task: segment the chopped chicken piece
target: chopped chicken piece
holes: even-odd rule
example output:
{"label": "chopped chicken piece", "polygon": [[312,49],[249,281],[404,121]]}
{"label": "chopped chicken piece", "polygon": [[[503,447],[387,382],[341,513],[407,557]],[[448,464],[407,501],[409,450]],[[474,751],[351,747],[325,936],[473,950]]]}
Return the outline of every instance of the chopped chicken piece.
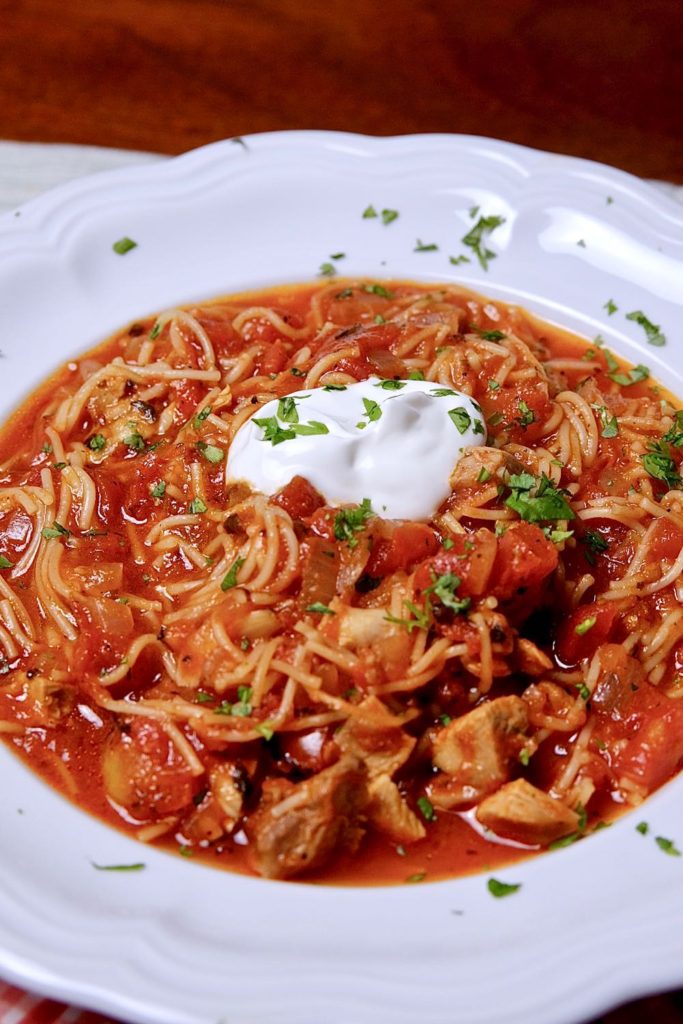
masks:
{"label": "chopped chicken piece", "polygon": [[401,723],[378,698],[371,696],[358,705],[352,717],[349,718],[335,736],[336,743],[345,753],[363,760],[371,780],[383,774],[390,777],[407,761],[417,741],[404,732]]}
{"label": "chopped chicken piece", "polygon": [[[490,447],[483,446],[471,448],[465,448],[452,473],[450,479],[451,489],[455,491],[465,488],[472,488],[480,485],[482,478],[482,470],[487,472],[486,480],[497,478],[506,470],[509,458],[502,450]],[[494,487],[497,481],[493,479]]]}
{"label": "chopped chicken piece", "polygon": [[242,814],[247,775],[245,771],[236,764],[227,762],[217,766],[210,772],[210,787],[196,809],[184,823],[182,831],[185,837],[193,842],[214,841],[233,831]]}
{"label": "chopped chicken piece", "polygon": [[385,608],[359,608],[344,606],[338,610],[339,619],[337,621],[339,642],[342,646],[365,647],[397,631],[387,620],[387,612]]}
{"label": "chopped chicken piece", "polygon": [[497,792],[480,803],[476,811],[477,820],[485,827],[502,837],[530,845],[544,846],[577,830],[580,816],[560,801],[551,797],[525,780],[520,778],[501,787]]}
{"label": "chopped chicken piece", "polygon": [[446,808],[474,803],[495,790],[508,780],[510,766],[518,757],[526,742],[525,731],[528,725],[527,709],[521,698],[508,695],[483,704],[454,721],[438,733],[434,742],[433,764],[445,775],[438,776],[430,788],[432,801],[437,807]]}
{"label": "chopped chicken piece", "polygon": [[338,849],[356,844],[362,835],[358,820],[367,802],[366,772],[357,757],[345,756],[335,764],[301,783],[291,784],[282,779],[265,782],[262,804],[248,823],[252,856],[260,873],[269,878],[286,878],[320,866]]}
{"label": "chopped chicken piece", "polygon": [[425,837],[426,831],[423,824],[405,802],[397,786],[386,773],[373,778],[369,785],[370,800],[367,811],[371,823],[389,837],[394,843],[411,843]]}

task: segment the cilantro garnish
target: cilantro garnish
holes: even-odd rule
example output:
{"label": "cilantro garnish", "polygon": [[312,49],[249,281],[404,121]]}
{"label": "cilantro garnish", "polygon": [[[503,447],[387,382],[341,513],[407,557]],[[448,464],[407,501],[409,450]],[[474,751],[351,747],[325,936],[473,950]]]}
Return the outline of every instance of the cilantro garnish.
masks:
{"label": "cilantro garnish", "polygon": [[212,464],[217,464],[222,461],[225,455],[224,449],[213,445],[200,441],[196,443],[196,447],[205,458]]}
{"label": "cilantro garnish", "polygon": [[151,495],[156,498],[163,498],[165,494],[167,485],[165,481],[159,481],[153,485],[150,490]]}
{"label": "cilantro garnish", "polygon": [[575,514],[565,497],[550,481],[544,473],[539,480],[527,472],[510,476],[508,483],[511,493],[505,502],[506,506],[517,512],[523,520],[531,523],[549,520],[566,520],[575,518]]}
{"label": "cilantro garnish", "polygon": [[414,252],[423,252],[438,251],[439,246],[435,243],[425,243],[418,239],[414,248]]}
{"label": "cilantro garnish", "polygon": [[362,286],[363,291],[369,294],[374,294],[380,297],[389,299],[394,298],[394,293],[390,291],[383,286],[378,284],[366,284]]}
{"label": "cilantro garnish", "polygon": [[[374,422],[379,420],[382,415],[382,410],[378,403],[373,400],[364,397],[362,401],[365,409],[364,416],[367,417],[368,422]],[[360,428],[364,428],[367,424],[362,421],[360,421],[355,425]]]}
{"label": "cilantro garnish", "polygon": [[326,384],[323,388],[323,390],[328,392],[333,391],[344,391],[347,389],[347,385],[330,384]]}
{"label": "cilantro garnish", "polygon": [[427,797],[421,796],[417,801],[417,805],[424,819],[429,822],[435,818],[435,811],[433,806]]}
{"label": "cilantro garnish", "polygon": [[465,434],[473,422],[471,417],[464,407],[457,407],[448,411],[448,415],[461,435]]}
{"label": "cilantro garnish", "polygon": [[597,619],[595,615],[582,620],[575,628],[574,632],[580,636],[584,635],[595,626]]}
{"label": "cilantro garnish", "polygon": [[335,267],[332,263],[328,262],[324,262],[320,265],[319,272],[319,276],[325,276],[330,277],[336,275],[337,271]]}
{"label": "cilantro garnish", "polygon": [[123,442],[127,447],[136,452],[142,452],[145,448],[145,443],[144,439],[137,429],[135,423],[130,423],[131,433],[123,438]]}
{"label": "cilantro garnish", "polygon": [[388,614],[384,616],[385,621],[401,626],[411,633],[414,628],[428,629],[431,623],[431,605],[427,599],[424,608],[420,608],[411,601],[404,600],[404,604],[414,617],[410,619],[404,619]]}
{"label": "cilantro garnish", "polygon": [[521,400],[518,403],[518,408],[521,415],[516,419],[520,426],[524,429],[536,420],[533,412],[529,407],[525,401]]}
{"label": "cilantro garnish", "polygon": [[587,562],[594,567],[595,564],[595,555],[605,551],[609,549],[609,544],[597,531],[586,530],[581,540],[586,544],[588,549],[584,554]]}
{"label": "cilantro garnish", "polygon": [[245,559],[237,557],[221,582],[221,590],[224,592],[237,586],[237,576],[242,566],[244,565]]}
{"label": "cilantro garnish", "polygon": [[409,380],[418,380],[423,381],[425,380],[424,373],[419,370],[414,370],[409,373]]}
{"label": "cilantro garnish", "polygon": [[681,410],[674,413],[674,422],[672,426],[663,437],[662,440],[671,444],[675,447],[679,447],[683,446],[683,411]]}
{"label": "cilantro garnish", "polygon": [[378,215],[375,209],[371,204],[363,211],[362,217],[363,219],[376,218]]}
{"label": "cilantro garnish", "polygon": [[201,497],[196,497],[190,502],[189,510],[191,514],[202,514],[207,512],[207,507],[205,503]]}
{"label": "cilantro garnish", "polygon": [[125,236],[113,243],[112,248],[114,252],[120,255],[124,255],[136,247],[138,243],[128,237]]}
{"label": "cilantro garnish", "polygon": [[641,382],[649,378],[650,374],[649,368],[641,364],[639,364],[635,367],[628,370],[626,374],[617,370],[618,365],[612,357],[612,361],[614,368],[610,367],[609,378],[616,383],[622,386],[630,386]]}
{"label": "cilantro garnish", "polygon": [[611,415],[607,407],[593,404],[592,408],[597,412],[602,427],[601,436],[607,439],[613,438],[619,435],[619,428],[617,419],[615,415]]}
{"label": "cilantro garnish", "polygon": [[346,541],[351,548],[357,547],[358,541],[355,534],[364,530],[368,519],[374,515],[370,500],[365,497],[357,508],[345,508],[340,510],[335,517],[334,524],[334,537],[341,541]]}
{"label": "cilantro garnish", "polygon": [[470,259],[463,254],[458,256],[449,256],[449,262],[454,265],[469,263]]}
{"label": "cilantro garnish", "polygon": [[673,840],[660,836],[655,837],[655,842],[662,851],[671,856],[680,857],[682,852],[675,846],[675,844]]}
{"label": "cilantro garnish", "polygon": [[382,221],[385,226],[391,223],[399,217],[399,211],[392,209],[386,209],[386,208],[381,211],[381,217]]}
{"label": "cilantro garnish", "polygon": [[433,583],[423,591],[425,595],[434,595],[446,607],[458,614],[467,611],[472,603],[470,597],[456,598],[455,593],[462,581],[456,574],[449,572],[436,577],[433,573]]}
{"label": "cilantro garnish", "polygon": [[336,614],[335,612],[322,602],[314,602],[306,607],[306,611],[319,614],[323,614],[332,615]]}
{"label": "cilantro garnish", "polygon": [[490,894],[496,898],[502,898],[518,892],[521,887],[521,883],[517,884],[505,883],[493,878],[489,878],[487,882],[487,887]]}
{"label": "cilantro garnish", "polygon": [[641,820],[635,827],[637,832],[644,836],[648,834],[649,830],[649,826],[647,822]]}
{"label": "cilantro garnish", "polygon": [[47,539],[56,539],[62,537],[67,537],[71,536],[71,531],[66,528],[56,521],[54,521],[52,527],[44,527],[42,531],[42,536]]}
{"label": "cilantro garnish", "polygon": [[495,258],[497,254],[486,247],[484,243],[485,238],[491,234],[493,230],[505,223],[505,218],[498,216],[491,216],[487,217],[480,217],[475,225],[461,240],[463,244],[471,248],[483,269],[488,271],[488,263],[491,259]]}
{"label": "cilantro garnish", "polygon": [[127,864],[101,865],[94,862],[91,862],[93,868],[99,871],[109,871],[126,872],[139,871],[146,868],[146,864],[142,862]]}
{"label": "cilantro garnish", "polygon": [[89,438],[86,445],[93,451],[98,451],[104,448],[106,444],[106,439],[102,434],[98,433]]}
{"label": "cilantro garnish", "polygon": [[682,482],[675,462],[671,456],[669,446],[663,441],[650,442],[648,453],[641,457],[642,464],[650,476],[666,483],[670,489],[680,487]]}
{"label": "cilantro garnish", "polygon": [[192,424],[195,430],[198,430],[203,422],[206,420],[211,413],[211,406],[207,405],[202,409],[193,417]]}
{"label": "cilantro garnish", "polygon": [[12,562],[4,556],[0,555],[0,569],[8,569],[13,567],[14,563]]}
{"label": "cilantro garnish", "polygon": [[397,391],[403,389],[407,384],[403,381],[391,379],[385,379],[374,385],[376,387],[391,391]]}
{"label": "cilantro garnish", "polygon": [[613,301],[612,299],[609,299],[604,305],[603,307],[611,317],[618,309],[617,305]]}
{"label": "cilantro garnish", "polygon": [[660,326],[652,323],[642,311],[638,310],[630,313],[626,314],[626,319],[638,323],[644,330],[649,344],[658,347],[666,345],[666,337],[661,331]]}

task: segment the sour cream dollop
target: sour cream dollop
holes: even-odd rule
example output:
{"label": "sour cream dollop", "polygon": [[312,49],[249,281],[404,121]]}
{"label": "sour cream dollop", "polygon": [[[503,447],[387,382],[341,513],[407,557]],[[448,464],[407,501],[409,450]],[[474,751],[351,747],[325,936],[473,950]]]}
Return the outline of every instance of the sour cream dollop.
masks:
{"label": "sour cream dollop", "polygon": [[331,385],[295,392],[283,399],[267,402],[238,431],[229,450],[227,479],[245,480],[258,490],[272,496],[296,475],[304,476],[331,505],[356,504],[368,497],[376,514],[390,519],[429,520],[450,493],[449,479],[465,448],[486,443],[486,427],[480,406],[467,395],[432,382],[411,380],[401,381],[372,379],[348,385]]}

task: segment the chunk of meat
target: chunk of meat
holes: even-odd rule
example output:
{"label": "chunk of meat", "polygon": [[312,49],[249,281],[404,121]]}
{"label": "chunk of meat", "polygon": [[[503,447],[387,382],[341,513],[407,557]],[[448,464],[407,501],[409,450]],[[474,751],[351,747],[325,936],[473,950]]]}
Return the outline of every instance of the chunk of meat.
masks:
{"label": "chunk of meat", "polygon": [[371,780],[369,790],[370,799],[367,810],[368,817],[372,824],[396,843],[413,843],[425,837],[426,831],[423,824],[405,802],[398,787],[388,774],[382,774]]}
{"label": "chunk of meat", "polygon": [[349,718],[335,736],[336,743],[345,753],[363,761],[371,780],[381,775],[392,776],[408,759],[417,741],[404,731],[400,722],[377,697],[371,696],[358,705],[353,716]]}
{"label": "chunk of meat", "polygon": [[363,833],[358,819],[368,800],[365,768],[357,758],[346,756],[335,764],[309,779],[294,785],[283,780],[270,780],[265,782],[262,803],[246,826],[251,840],[250,852],[255,866],[262,875],[271,878],[287,878],[321,866],[339,849],[355,845]]}
{"label": "chunk of meat", "polygon": [[476,811],[476,818],[483,826],[501,837],[529,845],[545,846],[552,842],[577,830],[579,823],[578,813],[534,786],[524,779],[520,778],[501,787],[498,791],[481,802]]}
{"label": "chunk of meat", "polygon": [[[457,492],[480,487],[494,478],[501,479],[504,471],[508,469],[511,460],[507,453],[499,449],[485,446],[465,448],[452,473],[450,479],[451,490]],[[511,472],[517,472],[517,468],[513,468]],[[494,487],[497,481],[493,480]]]}
{"label": "chunk of meat", "polygon": [[506,696],[484,703],[451,723],[438,733],[434,742],[433,764],[443,772],[430,787],[432,802],[441,809],[473,804],[495,790],[508,780],[511,766],[517,759],[526,742],[525,731],[529,725],[526,704],[518,696]]}
{"label": "chunk of meat", "polygon": [[182,824],[182,834],[192,842],[215,841],[224,835],[232,832],[237,824],[242,814],[247,778],[246,772],[235,764],[227,762],[214,767],[210,774],[210,787],[194,812]]}

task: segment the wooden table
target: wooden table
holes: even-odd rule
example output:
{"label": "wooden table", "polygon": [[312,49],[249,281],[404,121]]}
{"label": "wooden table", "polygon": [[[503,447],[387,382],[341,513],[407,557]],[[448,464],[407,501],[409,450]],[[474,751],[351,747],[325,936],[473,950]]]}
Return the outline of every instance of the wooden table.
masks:
{"label": "wooden table", "polygon": [[[641,176],[683,182],[683,86],[680,42],[683,37],[683,0],[414,0],[356,0],[318,5],[299,0],[0,0],[0,138],[44,142],[71,142],[176,153],[227,136],[287,128],[327,128],[371,133],[458,132],[495,136],[534,147],[577,155],[616,165]],[[682,1024],[683,994],[642,1000],[602,1018],[605,1024]]]}
{"label": "wooden table", "polygon": [[309,0],[0,0],[0,138],[98,144],[175,153],[227,136],[274,129],[315,127],[387,134],[406,132],[456,132],[488,135],[607,162],[643,176],[683,182],[681,38],[683,34],[682,0],[392,0],[387,4],[365,0],[313,5]]}

